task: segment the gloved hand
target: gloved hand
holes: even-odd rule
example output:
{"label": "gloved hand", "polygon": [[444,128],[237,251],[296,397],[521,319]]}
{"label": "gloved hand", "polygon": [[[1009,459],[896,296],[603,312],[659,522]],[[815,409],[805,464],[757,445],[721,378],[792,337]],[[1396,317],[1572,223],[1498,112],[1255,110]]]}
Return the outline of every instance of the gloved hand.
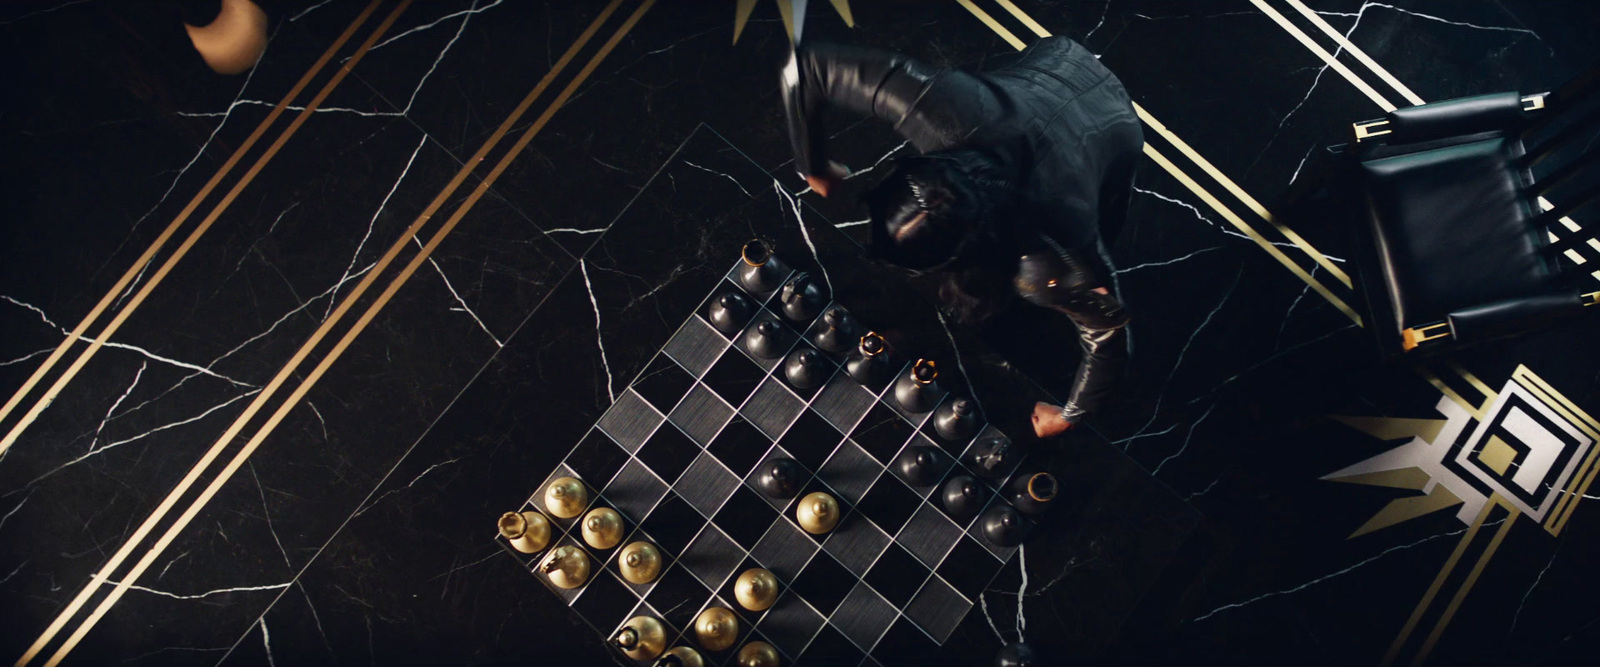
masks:
{"label": "gloved hand", "polygon": [[830,190],[837,187],[847,178],[851,175],[851,171],[842,164],[830,160],[824,173],[809,175],[805,177],[812,190],[825,198],[829,196]]}

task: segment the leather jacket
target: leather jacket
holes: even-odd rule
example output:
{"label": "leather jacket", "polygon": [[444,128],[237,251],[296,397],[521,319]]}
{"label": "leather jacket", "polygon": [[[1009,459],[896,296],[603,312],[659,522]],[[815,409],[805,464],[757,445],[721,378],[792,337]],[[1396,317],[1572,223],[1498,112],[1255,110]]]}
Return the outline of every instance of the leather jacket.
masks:
{"label": "leather jacket", "polygon": [[1142,129],[1127,93],[1115,76],[1081,45],[1061,36],[1038,40],[1007,66],[983,74],[934,67],[890,51],[825,44],[801,45],[782,72],[783,101],[798,172],[804,177],[824,171],[828,163],[822,114],[827,106],[882,119],[923,154],[959,148],[979,150],[993,160],[1013,190],[1008,210],[1029,239],[1019,247],[1015,287],[1030,302],[1066,313],[1078,328],[1083,356],[1063,414],[1071,421],[1096,408],[1119,377],[1127,355],[1123,330],[1128,319],[1115,295],[1100,295],[1092,289],[1111,286],[1098,254],[1102,225],[1120,226],[1143,143]]}

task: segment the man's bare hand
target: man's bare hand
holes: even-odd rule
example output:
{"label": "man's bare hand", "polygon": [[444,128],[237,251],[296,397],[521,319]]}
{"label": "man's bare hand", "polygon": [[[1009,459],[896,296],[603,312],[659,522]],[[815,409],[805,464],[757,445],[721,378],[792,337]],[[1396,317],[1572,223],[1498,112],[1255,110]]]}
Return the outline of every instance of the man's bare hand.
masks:
{"label": "man's bare hand", "polygon": [[851,171],[839,162],[829,161],[824,173],[806,176],[806,180],[813,191],[827,198],[832,190],[840,186],[843,181],[851,175]]}
{"label": "man's bare hand", "polygon": [[1061,407],[1040,402],[1035,405],[1032,417],[1032,422],[1036,435],[1041,438],[1046,438],[1058,435],[1072,428],[1074,424],[1063,417]]}

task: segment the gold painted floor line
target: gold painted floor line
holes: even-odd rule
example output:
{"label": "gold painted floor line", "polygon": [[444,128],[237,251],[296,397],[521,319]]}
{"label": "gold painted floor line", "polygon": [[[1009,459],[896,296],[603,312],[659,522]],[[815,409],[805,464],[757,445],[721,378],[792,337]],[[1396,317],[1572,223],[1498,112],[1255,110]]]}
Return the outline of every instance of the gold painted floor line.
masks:
{"label": "gold painted floor line", "polygon": [[1262,0],[1250,0],[1253,4],[1315,55],[1322,59],[1328,67],[1332,68],[1385,111],[1392,111],[1397,108],[1368,84],[1321,46],[1314,41],[1301,29],[1290,22],[1282,14]]}
{"label": "gold painted floor line", "polygon": [[1379,664],[1386,666],[1394,662],[1409,636],[1443,586],[1445,581],[1458,563],[1496,505],[1496,502],[1486,502],[1483,507],[1437,575]]}
{"label": "gold painted floor line", "polygon": [[[232,170],[310,82],[376,10],[382,0],[372,0],[272,110],[134,263],[21,386],[0,409],[0,423],[4,420],[111,304],[116,297],[140,274],[190,216]],[[10,437],[0,442],[0,453],[4,453],[15,438]]]}
{"label": "gold painted floor line", "polygon": [[[482,196],[503,171],[622,38],[652,4],[654,0],[646,0],[530,128],[456,212],[403,270],[294,392],[278,409],[201,495],[135,566],[52,658],[47,667],[57,664],[127,590],[259,446],[282,419],[314,385],[461,219]],[[561,70],[553,68],[487,142],[451,182],[450,191],[442,193],[404,236],[394,244],[381,262],[391,261],[471,170],[506,133]],[[622,1],[613,0],[557,65],[562,70]],[[376,267],[340,305],[338,315],[345,313],[383,267]],[[292,365],[296,365],[330,328],[326,325],[297,354]],[[241,417],[208,456],[212,456],[239,431],[247,417]],[[274,381],[279,384],[293,368],[287,366]]]}
{"label": "gold painted floor line", "polygon": [[1521,514],[1512,508],[1510,515],[1504,521],[1456,594],[1452,599],[1423,645],[1411,662],[1414,667],[1423,664],[1467,596],[1507,535]]}
{"label": "gold painted floor line", "polygon": [[[214,447],[188,475],[105,566],[95,574],[91,581],[57,617],[16,663],[16,667],[22,667],[32,660],[55,636],[107,579],[108,575],[127,557],[140,540],[152,530],[155,524],[198,477],[215,455],[218,447]],[[276,151],[343,78],[387,31],[409,4],[409,0],[405,0],[396,7],[363,43],[356,53],[340,69],[338,73],[319,93],[257,163],[250,173],[231,191],[229,201]],[[120,324],[140,299],[147,295],[157,281],[154,276],[112,323],[113,327]],[[70,372],[82,366],[89,352],[96,350],[109,334],[101,336],[74,365]],[[193,233],[179,251],[185,251],[204,230],[204,225]],[[161,269],[166,270],[182,256],[176,252]],[[69,379],[70,375],[64,375],[57,383],[56,391]],[[379,6],[376,1],[367,9],[372,10]],[[207,219],[207,224],[215,219],[215,212]]]}
{"label": "gold painted floor line", "polygon": [[1325,35],[1334,40],[1347,52],[1356,58],[1414,105],[1424,104],[1423,100],[1391,74],[1379,65],[1367,54],[1334,28],[1324,19],[1308,7],[1300,0],[1287,0],[1288,4],[1320,29]]}

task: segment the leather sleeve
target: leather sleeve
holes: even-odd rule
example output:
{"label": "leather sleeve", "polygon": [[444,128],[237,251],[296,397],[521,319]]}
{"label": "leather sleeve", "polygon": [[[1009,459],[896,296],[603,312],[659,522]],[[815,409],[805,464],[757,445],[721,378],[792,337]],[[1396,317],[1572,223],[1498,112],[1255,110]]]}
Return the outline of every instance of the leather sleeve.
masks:
{"label": "leather sleeve", "polygon": [[1127,360],[1126,327],[1128,317],[1119,300],[1113,294],[1101,294],[1092,290],[1104,286],[1090,263],[1075,253],[1057,247],[1055,252],[1032,253],[1021,257],[1015,283],[1018,294],[1031,303],[1063,312],[1073,321],[1079,333],[1079,344],[1082,355],[1069,395],[1064,406],[1064,415],[1073,422],[1098,408],[1122,377]]}
{"label": "leather sleeve", "polygon": [[853,113],[874,116],[891,123],[898,131],[910,113],[911,109],[926,92],[937,70],[899,54],[881,50],[825,44],[799,46],[783,70],[781,90],[789,134],[796,159],[796,168],[803,177],[825,170],[828,160],[824,146],[826,135],[822,121],[824,107],[830,106]]}

